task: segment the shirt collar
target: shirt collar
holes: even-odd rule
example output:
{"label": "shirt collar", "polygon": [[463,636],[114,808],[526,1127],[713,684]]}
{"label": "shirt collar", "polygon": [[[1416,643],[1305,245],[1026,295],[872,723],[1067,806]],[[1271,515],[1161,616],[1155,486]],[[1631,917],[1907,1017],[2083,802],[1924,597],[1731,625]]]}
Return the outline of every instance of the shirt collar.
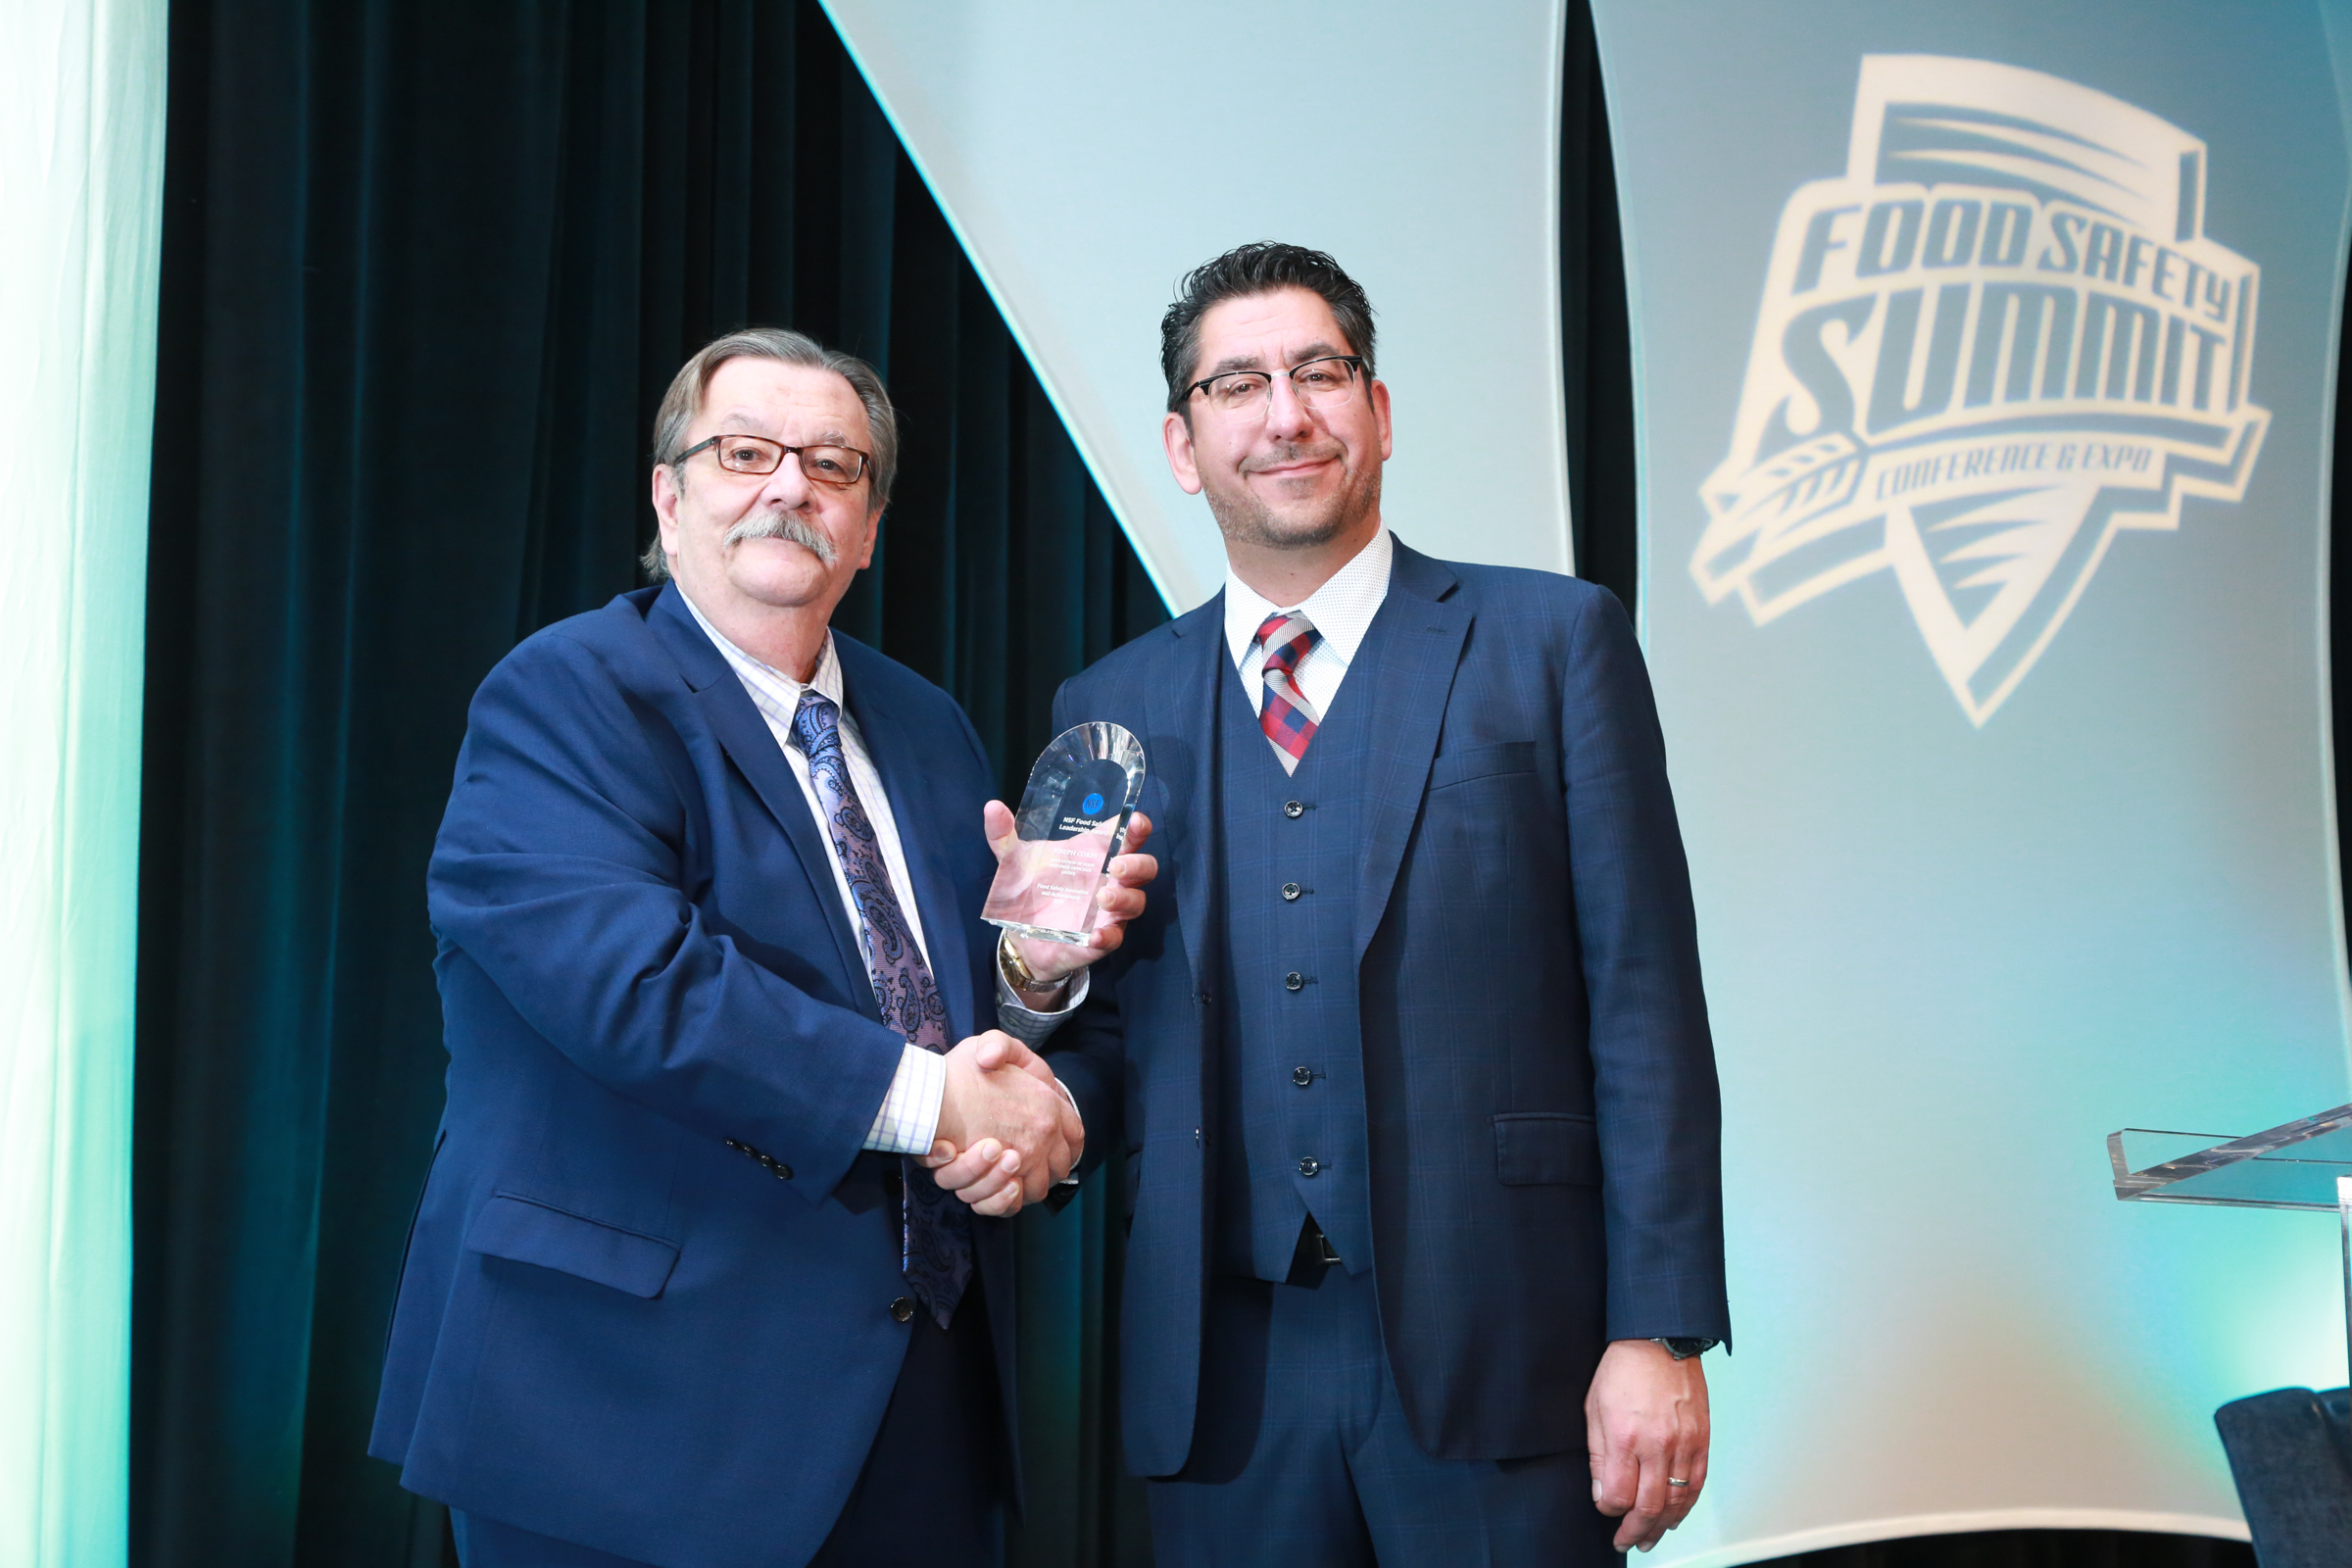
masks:
{"label": "shirt collar", "polygon": [[812,679],[805,684],[742,650],[713,626],[693,600],[673,578],[671,584],[691,615],[746,685],[779,699],[787,715],[796,710],[804,684],[841,707],[843,703],[843,680],[835,641],[828,628]]}
{"label": "shirt collar", "polygon": [[1235,664],[1243,663],[1265,617],[1278,612],[1301,612],[1323,637],[1316,649],[1316,656],[1332,655],[1343,667],[1351,662],[1385,597],[1390,582],[1394,550],[1393,534],[1383,525],[1370,542],[1300,604],[1276,607],[1228,570],[1225,586],[1225,633]]}

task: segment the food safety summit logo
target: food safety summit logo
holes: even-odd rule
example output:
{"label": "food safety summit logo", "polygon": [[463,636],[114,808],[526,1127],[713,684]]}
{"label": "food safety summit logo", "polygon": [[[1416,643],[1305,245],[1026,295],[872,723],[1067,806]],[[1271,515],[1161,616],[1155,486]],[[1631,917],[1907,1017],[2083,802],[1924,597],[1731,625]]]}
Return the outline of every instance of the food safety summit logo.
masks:
{"label": "food safety summit logo", "polygon": [[2183,495],[2241,501],[2270,416],[2247,400],[2260,269],[2204,235],[2205,144],[2176,126],[2105,94],[2036,72],[1957,57],[1879,56],[1863,60],[1845,176],[1800,187],[1782,215],[1729,456],[1701,489],[1709,519],[1690,567],[1710,604],[1737,593],[1759,625],[1858,578],[1892,572],[1937,667],[1968,716],[1981,727],[2033,668],[2086,587],[2118,531],[2177,528]]}

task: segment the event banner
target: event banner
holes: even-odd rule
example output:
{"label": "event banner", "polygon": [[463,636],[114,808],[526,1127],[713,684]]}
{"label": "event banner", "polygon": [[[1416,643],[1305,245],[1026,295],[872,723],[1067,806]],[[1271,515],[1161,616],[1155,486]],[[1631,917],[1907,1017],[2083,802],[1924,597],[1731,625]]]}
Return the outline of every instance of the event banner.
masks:
{"label": "event banner", "polygon": [[1912,0],[1594,0],[1626,228],[1642,449],[1642,619],[1692,865],[1724,1091],[1735,1353],[1709,1357],[1717,1437],[1705,1500],[1658,1560],[1730,1564],[1846,1542],[1951,1531],[2072,1525],[2244,1536],[2211,1412],[2242,1394],[2346,1380],[2334,1222],[2319,1215],[2117,1203],[2103,1137],[2126,1125],[2240,1135],[2351,1100],[2328,728],[2328,487],[2347,196],[2342,15],[2324,5]]}

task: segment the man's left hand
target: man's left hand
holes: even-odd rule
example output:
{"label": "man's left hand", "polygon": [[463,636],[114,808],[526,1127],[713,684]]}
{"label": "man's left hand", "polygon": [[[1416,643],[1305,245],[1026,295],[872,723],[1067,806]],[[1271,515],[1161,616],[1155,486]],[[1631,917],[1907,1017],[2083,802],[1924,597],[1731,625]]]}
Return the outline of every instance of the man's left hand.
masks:
{"label": "man's left hand", "polygon": [[[1111,858],[1096,901],[1103,915],[1084,946],[1022,938],[1011,939],[1030,974],[1052,988],[1119,948],[1125,923],[1143,912],[1147,896],[1142,890],[1156,877],[1156,858],[1138,852],[1151,837],[1152,823],[1140,810],[1132,815],[1122,854]],[[1001,802],[990,801],[984,808],[984,832],[1001,865],[1018,841],[1012,811]]]}
{"label": "man's left hand", "polygon": [[1605,1350],[1585,1402],[1594,1503],[1603,1514],[1622,1520],[1613,1544],[1618,1551],[1651,1548],[1686,1517],[1704,1486],[1710,1434],[1707,1392],[1699,1355],[1677,1361],[1664,1347],[1643,1339],[1612,1342]]}

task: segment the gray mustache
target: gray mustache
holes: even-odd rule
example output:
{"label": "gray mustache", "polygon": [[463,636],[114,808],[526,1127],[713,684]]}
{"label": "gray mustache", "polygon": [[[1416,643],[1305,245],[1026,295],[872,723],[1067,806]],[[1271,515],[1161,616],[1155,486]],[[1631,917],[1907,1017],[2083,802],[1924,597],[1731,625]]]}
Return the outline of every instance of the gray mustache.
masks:
{"label": "gray mustache", "polygon": [[749,540],[782,539],[802,545],[828,567],[836,561],[836,547],[826,535],[797,515],[789,513],[771,513],[744,520],[729,530],[723,542],[729,547]]}

